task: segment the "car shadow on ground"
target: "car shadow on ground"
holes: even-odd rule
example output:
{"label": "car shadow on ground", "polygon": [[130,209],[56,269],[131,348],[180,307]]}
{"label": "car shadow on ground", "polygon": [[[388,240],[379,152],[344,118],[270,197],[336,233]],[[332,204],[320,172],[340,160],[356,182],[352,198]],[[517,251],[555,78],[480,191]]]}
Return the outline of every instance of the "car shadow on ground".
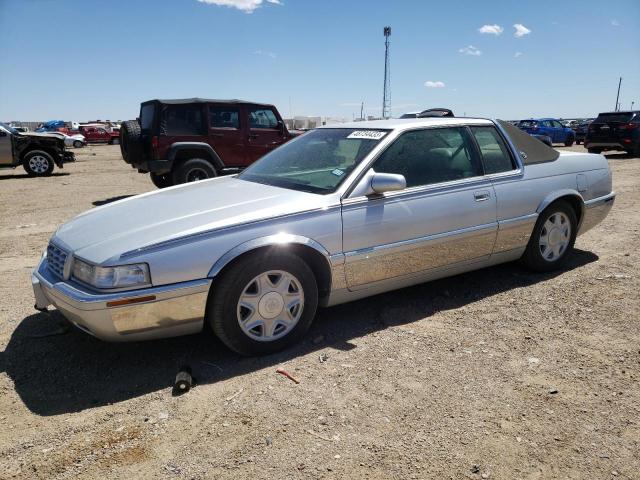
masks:
{"label": "car shadow on ground", "polygon": [[[549,280],[562,273],[596,261],[598,257],[590,252],[577,250],[563,271],[546,274],[530,273],[514,262],[379,295],[351,303],[320,310],[311,330],[300,344],[277,354],[258,358],[243,358],[231,352],[207,330],[198,335],[155,341],[135,343],[108,343],[100,341],[72,327],[65,329],[68,325],[57,311],[51,314],[35,313],[25,318],[14,331],[4,352],[0,353],[0,372],[6,372],[23,402],[35,414],[46,416],[68,413],[123,401],[163,389],[171,390],[176,373],[181,365],[189,365],[199,385],[212,383],[274,366],[325,348],[344,350],[355,348],[351,340],[393,326],[408,324],[445,310],[455,309],[503,292]],[[317,343],[312,340],[321,336],[323,340]]]}
{"label": "car shadow on ground", "polygon": [[106,199],[93,201],[92,204],[95,206],[100,206],[104,205],[124,199],[125,199],[130,197],[134,195],[122,195],[118,196],[112,197]]}
{"label": "car shadow on ground", "polygon": [[[0,175],[0,180],[21,179],[48,178],[46,177],[39,177],[29,176],[28,174],[24,173],[23,174],[19,174],[15,175],[11,174],[7,175]],[[54,172],[49,176],[52,177],[56,177],[67,176],[71,174],[67,172]]]}
{"label": "car shadow on ground", "polygon": [[624,160],[637,159],[638,157],[632,154],[631,154],[624,152],[619,152],[617,153],[608,153],[604,154],[605,156],[608,160]]}

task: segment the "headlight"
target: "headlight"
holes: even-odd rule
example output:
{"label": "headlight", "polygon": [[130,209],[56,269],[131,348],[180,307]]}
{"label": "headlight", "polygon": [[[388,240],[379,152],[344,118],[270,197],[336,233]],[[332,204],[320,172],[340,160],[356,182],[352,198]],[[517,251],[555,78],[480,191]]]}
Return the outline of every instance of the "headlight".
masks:
{"label": "headlight", "polygon": [[109,267],[94,266],[74,257],[73,264],[73,277],[83,282],[98,288],[104,289],[115,288],[121,288],[151,284],[148,266],[146,263]]}

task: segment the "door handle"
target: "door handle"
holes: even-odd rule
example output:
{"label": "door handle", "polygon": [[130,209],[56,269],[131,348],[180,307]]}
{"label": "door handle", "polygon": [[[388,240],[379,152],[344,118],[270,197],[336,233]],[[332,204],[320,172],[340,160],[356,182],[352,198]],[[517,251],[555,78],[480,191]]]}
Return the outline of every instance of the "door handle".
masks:
{"label": "door handle", "polygon": [[249,136],[248,134],[248,139],[254,139],[258,138],[258,135],[256,134],[250,134]]}
{"label": "door handle", "polygon": [[485,201],[490,199],[490,193],[487,191],[477,191],[475,192],[474,193],[474,198],[476,202],[478,202]]}

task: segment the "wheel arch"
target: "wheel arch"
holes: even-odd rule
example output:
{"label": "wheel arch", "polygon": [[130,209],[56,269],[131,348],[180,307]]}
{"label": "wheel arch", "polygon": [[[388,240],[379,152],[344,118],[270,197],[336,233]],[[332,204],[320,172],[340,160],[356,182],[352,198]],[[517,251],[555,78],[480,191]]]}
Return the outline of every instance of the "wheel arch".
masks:
{"label": "wheel arch", "polygon": [[172,144],[168,151],[167,158],[172,164],[173,167],[180,162],[189,158],[199,158],[201,157],[211,162],[214,167],[219,171],[225,167],[220,157],[210,144],[199,142],[177,142]]}
{"label": "wheel arch", "polygon": [[207,276],[215,281],[222,273],[232,267],[238,260],[246,255],[255,253],[260,250],[275,249],[284,249],[297,255],[305,261],[313,273],[317,281],[319,299],[328,296],[331,290],[331,265],[328,251],[316,241],[307,237],[281,233],[251,240],[234,247],[219,258],[210,270]]}
{"label": "wheel arch", "polygon": [[573,208],[577,218],[578,230],[579,230],[583,220],[585,211],[585,205],[584,200],[578,192],[570,189],[566,189],[551,193],[541,202],[535,212],[539,214],[542,212],[550,205],[555,202],[561,200],[567,201]]}

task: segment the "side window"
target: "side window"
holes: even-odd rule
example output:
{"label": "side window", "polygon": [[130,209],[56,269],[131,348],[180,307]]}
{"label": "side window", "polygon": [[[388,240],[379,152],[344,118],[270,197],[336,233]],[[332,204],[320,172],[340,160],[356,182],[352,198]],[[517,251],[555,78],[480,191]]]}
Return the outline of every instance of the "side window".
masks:
{"label": "side window", "polygon": [[557,121],[553,121],[552,123],[555,128],[564,128],[564,127],[561,123]]}
{"label": "side window", "polygon": [[278,127],[278,121],[276,116],[272,110],[267,108],[250,108],[249,111],[249,122],[250,128],[258,129],[261,128],[270,129],[274,129]]}
{"label": "side window", "polygon": [[373,168],[378,173],[392,173],[404,175],[408,187],[413,187],[444,182],[483,175],[479,159],[474,154],[472,143],[465,129],[457,128],[433,128],[408,132],[401,135],[374,163]]}
{"label": "side window", "polygon": [[541,124],[544,127],[548,128],[552,128],[553,126],[551,122],[549,121],[542,121]]}
{"label": "side window", "polygon": [[515,169],[509,151],[502,138],[494,127],[471,127],[471,130],[479,146],[481,153],[484,166],[485,174],[491,174],[509,171]]}
{"label": "side window", "polygon": [[164,130],[166,135],[201,135],[203,131],[202,109],[200,105],[168,105],[164,113]]}
{"label": "side window", "polygon": [[219,107],[209,106],[209,124],[210,128],[225,128],[238,129],[240,128],[239,121],[239,111],[237,108],[227,107]]}

